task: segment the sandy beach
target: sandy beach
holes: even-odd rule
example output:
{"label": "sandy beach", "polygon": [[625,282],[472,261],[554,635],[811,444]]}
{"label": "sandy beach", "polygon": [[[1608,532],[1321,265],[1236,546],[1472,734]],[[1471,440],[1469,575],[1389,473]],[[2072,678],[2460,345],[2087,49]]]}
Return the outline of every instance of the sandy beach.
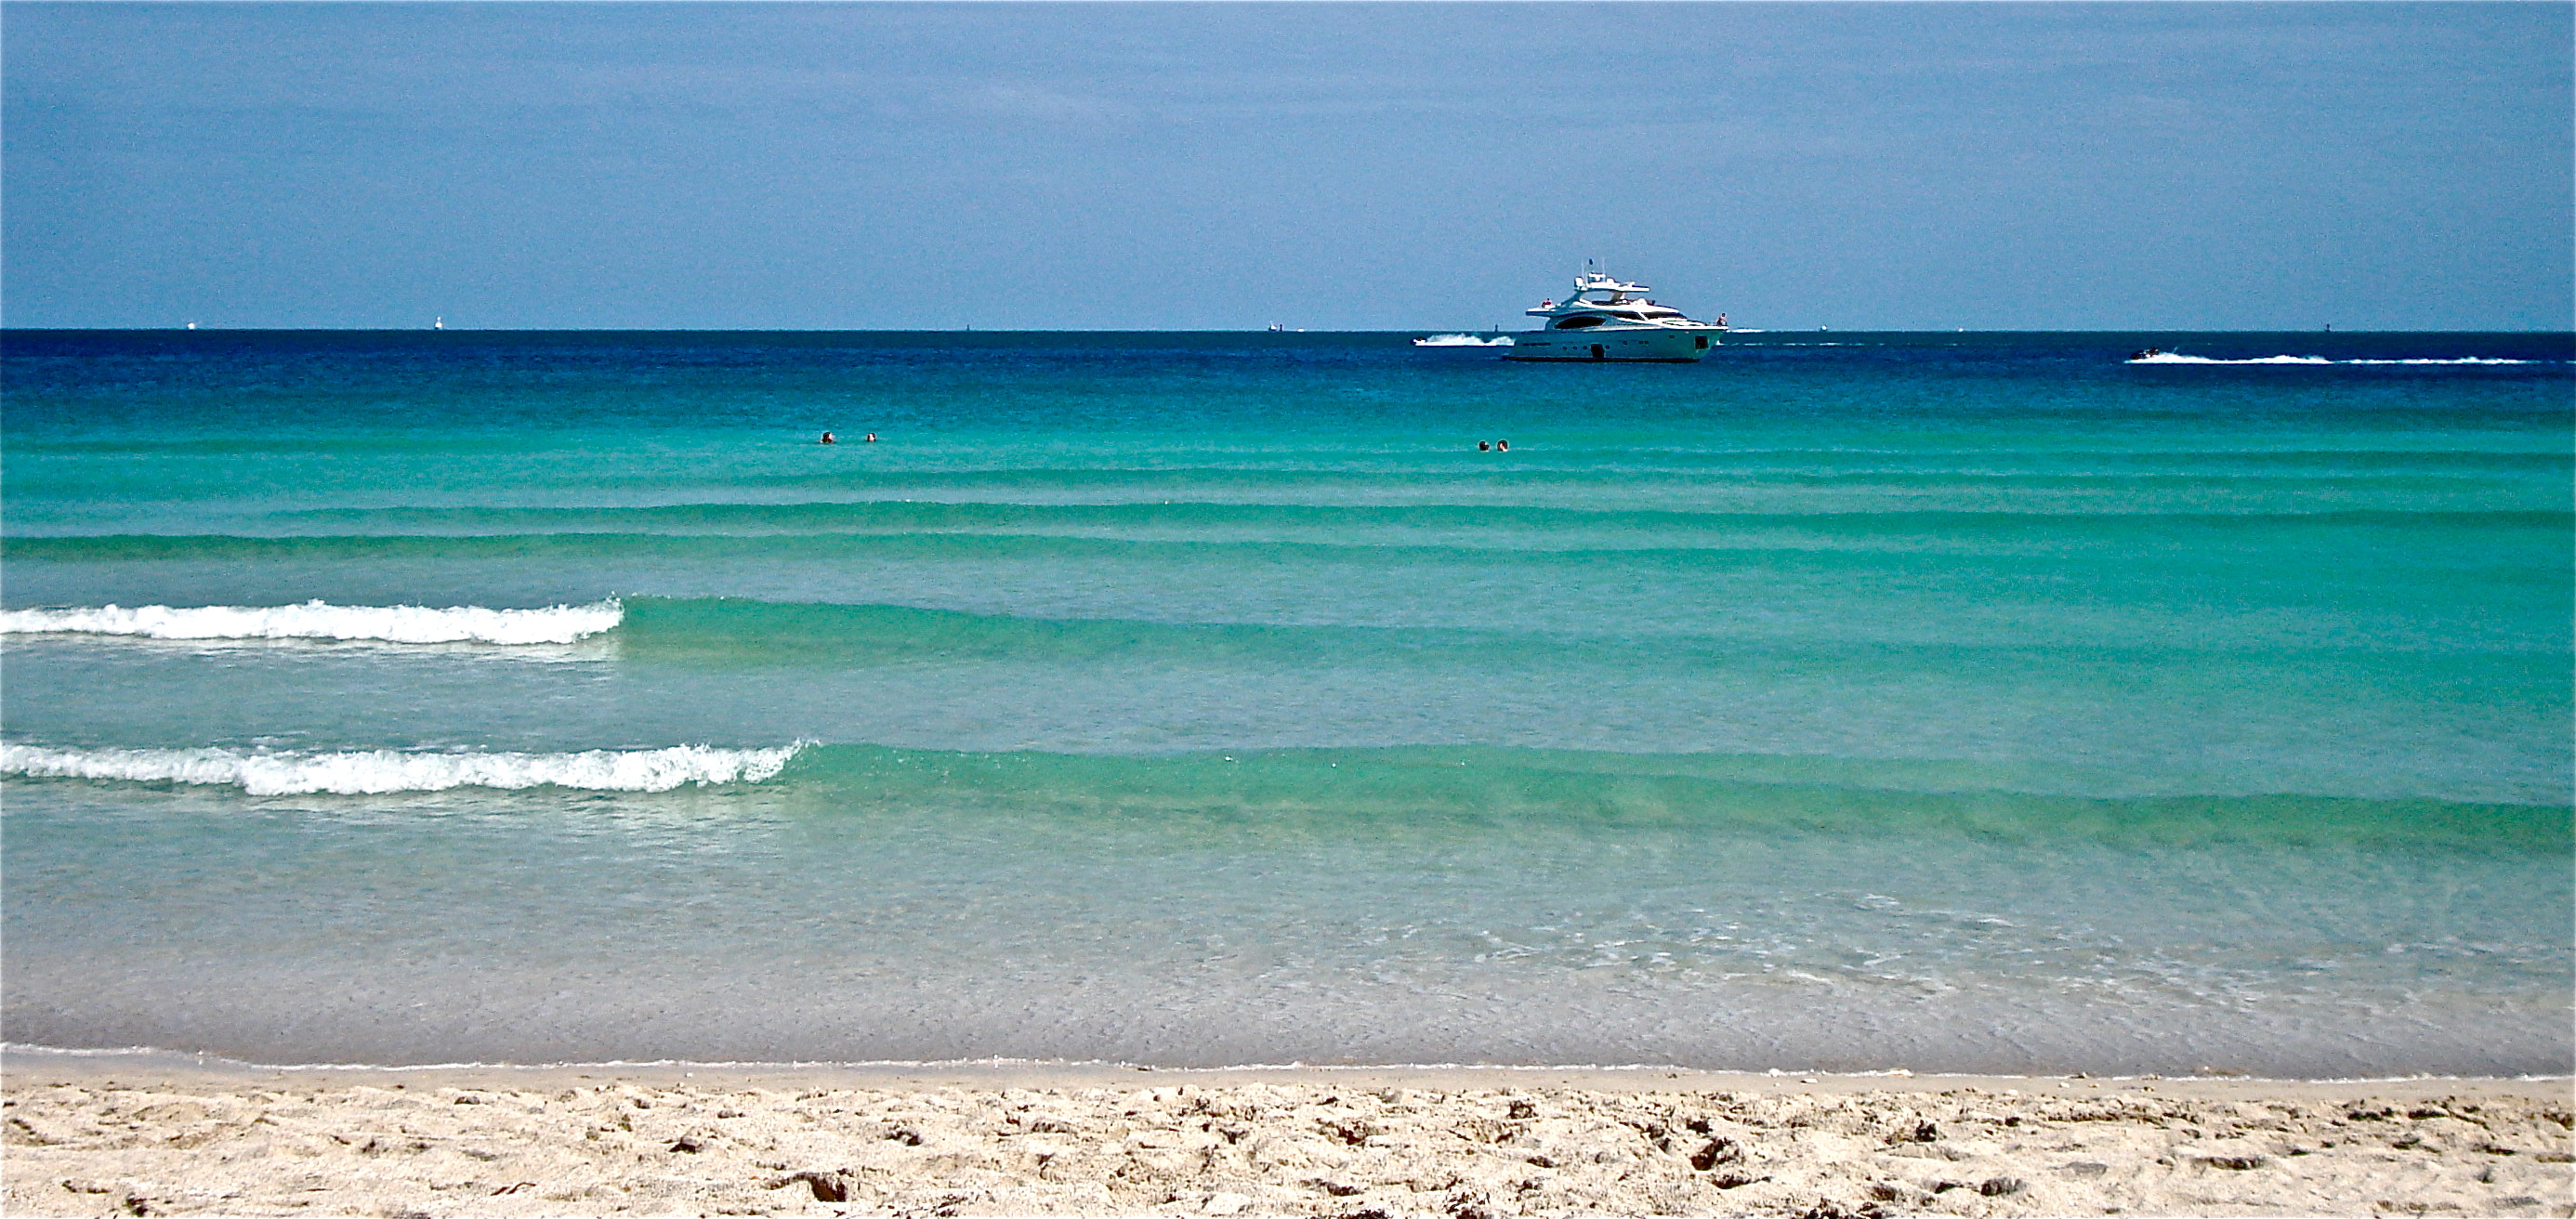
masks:
{"label": "sandy beach", "polygon": [[201,1064],[175,1056],[12,1053],[5,1062],[6,1209],[13,1214],[580,1215],[584,1214],[1037,1215],[2069,1214],[2576,1214],[2566,1080],[2299,1081],[1704,1074],[1684,1071],[1382,1068],[1155,1071],[1107,1066],[811,1067],[602,1067],[280,1070]]}

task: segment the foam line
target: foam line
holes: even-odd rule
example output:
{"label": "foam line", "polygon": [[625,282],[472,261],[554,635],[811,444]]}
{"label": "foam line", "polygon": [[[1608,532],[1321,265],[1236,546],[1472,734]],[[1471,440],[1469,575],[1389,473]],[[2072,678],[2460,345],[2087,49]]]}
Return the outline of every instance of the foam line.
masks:
{"label": "foam line", "polygon": [[571,753],[414,753],[385,750],[332,752],[247,752],[221,748],[68,750],[16,744],[0,745],[0,775],[238,786],[250,795],[424,793],[460,787],[515,789],[549,786],[590,790],[661,792],[687,784],[758,782],[775,776],[804,745],[800,744],[766,749],[721,749],[696,744],[644,750],[595,750]]}
{"label": "foam line", "polygon": [[2540,362],[2529,360],[2467,357],[2459,358],[2361,359],[2332,360],[2323,357],[2285,355],[2240,359],[2221,359],[2166,352],[2127,360],[2132,364],[2257,365],[2293,365],[2316,366],[2345,365],[2401,365],[2418,366],[2441,365],[2526,365]]}
{"label": "foam line", "polygon": [[365,640],[404,643],[476,642],[509,645],[562,644],[615,628],[622,619],[623,608],[615,599],[587,605],[560,605],[543,609],[499,610],[475,606],[436,608],[417,606],[335,606],[316,600],[299,605],[264,607],[217,606],[182,608],[162,606],[0,610],[0,634],[70,633],[135,636],[169,640],[260,639]]}

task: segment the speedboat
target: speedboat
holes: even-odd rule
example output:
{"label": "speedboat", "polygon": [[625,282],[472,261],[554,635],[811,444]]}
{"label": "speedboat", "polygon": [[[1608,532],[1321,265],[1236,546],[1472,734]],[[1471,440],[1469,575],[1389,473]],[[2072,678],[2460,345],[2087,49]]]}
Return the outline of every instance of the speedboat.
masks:
{"label": "speedboat", "polygon": [[1513,334],[1514,345],[1504,358],[1510,360],[1692,362],[1702,359],[1728,329],[1722,313],[1715,323],[1696,321],[1643,295],[1650,290],[1646,285],[1623,282],[1610,275],[1588,269],[1575,280],[1575,292],[1562,302],[1548,300],[1525,314],[1546,320],[1541,330]]}

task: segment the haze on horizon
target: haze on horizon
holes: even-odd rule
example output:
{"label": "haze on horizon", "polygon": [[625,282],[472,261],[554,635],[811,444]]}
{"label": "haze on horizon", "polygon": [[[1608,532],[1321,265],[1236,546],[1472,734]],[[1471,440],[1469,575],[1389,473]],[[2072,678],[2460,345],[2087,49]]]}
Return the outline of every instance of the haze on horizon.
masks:
{"label": "haze on horizon", "polygon": [[1004,329],[1510,329],[1592,257],[1690,312],[1753,327],[1864,329],[2576,329],[2576,97],[2570,4],[1079,4],[8,4],[0,7],[0,320],[17,327],[369,327],[544,328]]}

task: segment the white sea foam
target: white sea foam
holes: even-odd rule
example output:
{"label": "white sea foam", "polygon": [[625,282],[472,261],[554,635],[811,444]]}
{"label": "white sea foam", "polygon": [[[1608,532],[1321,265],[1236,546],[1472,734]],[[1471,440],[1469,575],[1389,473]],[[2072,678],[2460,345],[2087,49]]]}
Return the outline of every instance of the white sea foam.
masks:
{"label": "white sea foam", "polygon": [[2127,360],[2132,364],[2257,365],[2298,365],[2317,366],[2340,365],[2519,365],[2540,363],[2532,360],[2469,357],[2459,358],[2353,359],[2337,360],[2314,356],[2278,355],[2258,358],[2222,359],[2162,352]]}
{"label": "white sea foam", "polygon": [[135,636],[167,640],[290,639],[360,640],[418,644],[472,642],[509,645],[564,644],[616,628],[623,615],[618,601],[515,610],[467,606],[440,608],[417,606],[335,606],[316,600],[299,605],[260,607],[216,606],[180,608],[161,606],[0,610],[0,634],[69,633]]}
{"label": "white sea foam", "polygon": [[639,750],[595,750],[571,753],[346,751],[342,752],[255,752],[219,748],[70,750],[18,744],[0,745],[0,775],[238,786],[250,795],[423,793],[461,787],[516,789],[547,786],[592,790],[661,792],[687,784],[755,782],[774,777],[801,748],[802,744],[763,749],[724,749],[698,745]]}
{"label": "white sea foam", "polygon": [[1427,336],[1415,339],[1413,345],[1428,347],[1507,347],[1516,345],[1514,339],[1505,335],[1482,337],[1461,333],[1448,333]]}

